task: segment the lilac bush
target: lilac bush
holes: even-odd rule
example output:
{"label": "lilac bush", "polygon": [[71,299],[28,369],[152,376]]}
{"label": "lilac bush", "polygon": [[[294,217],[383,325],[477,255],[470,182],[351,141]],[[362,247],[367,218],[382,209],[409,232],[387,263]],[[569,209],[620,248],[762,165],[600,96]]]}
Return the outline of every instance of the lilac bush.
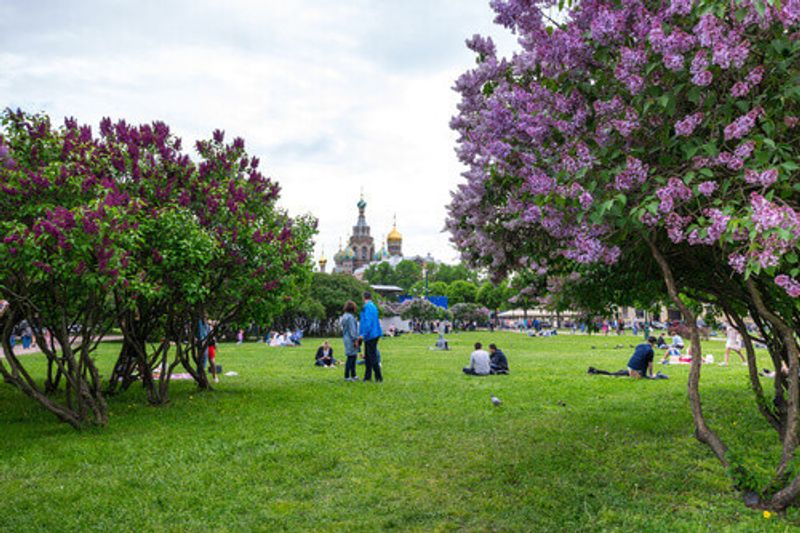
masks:
{"label": "lilac bush", "polygon": [[[759,332],[745,337],[752,387],[760,411],[780,436],[785,449],[770,488],[752,487],[751,478],[705,421],[699,397],[700,340],[692,327],[695,358],[690,375],[689,390],[697,437],[708,445],[733,475],[736,486],[749,494],[748,505],[778,510],[790,504],[799,491],[789,474],[798,434],[798,288],[800,277],[797,249],[800,227],[797,182],[800,32],[800,1],[778,3],[701,1],[643,2],[639,0],[579,2],[553,19],[548,15],[556,3],[525,0],[492,0],[497,22],[518,35],[519,49],[510,57],[499,57],[491,39],[475,36],[466,43],[478,56],[477,66],[463,74],[454,85],[462,98],[451,126],[459,134],[457,154],[467,169],[449,207],[448,228],[464,259],[500,277],[510,272],[532,272],[567,279],[572,272],[605,272],[627,256],[645,251],[662,276],[669,295],[691,326],[695,321],[686,297],[717,305],[744,331],[743,315],[751,315]],[[757,338],[767,344],[776,367],[786,364],[788,375],[778,377],[772,403],[759,383],[752,344]]]}
{"label": "lilac bush", "polygon": [[[203,389],[208,387],[202,356],[210,339],[195,336],[197,322],[206,317],[219,324],[261,322],[275,316],[304,288],[312,269],[308,258],[317,222],[308,216],[293,218],[276,206],[280,187],[258,171],[259,161],[245,152],[244,141],[238,138],[226,144],[221,130],[198,144],[199,162],[193,162],[165,124],[158,122],[136,126],[104,119],[96,136],[90,127],[68,118],[62,128],[53,128],[48,117],[5,111],[0,132],[0,253],[4,267],[0,275],[0,296],[12,305],[0,319],[6,362],[0,361],[0,375],[72,426],[107,423],[102,377],[94,364],[93,351],[110,326],[119,325],[124,337],[119,358],[108,383],[109,391],[141,379],[151,403],[165,403],[171,371],[181,364]],[[37,340],[48,361],[47,378],[42,386],[29,374],[9,343],[10,330],[23,317],[36,326]],[[62,380],[66,389],[63,403],[54,394]]]}

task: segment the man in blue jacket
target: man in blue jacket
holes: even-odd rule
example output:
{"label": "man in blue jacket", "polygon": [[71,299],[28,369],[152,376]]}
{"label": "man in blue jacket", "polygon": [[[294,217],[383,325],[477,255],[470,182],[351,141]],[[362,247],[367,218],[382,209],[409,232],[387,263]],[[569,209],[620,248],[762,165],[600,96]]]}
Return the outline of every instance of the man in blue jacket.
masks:
{"label": "man in blue jacket", "polygon": [[364,300],[364,306],[360,314],[359,336],[363,339],[365,346],[365,358],[366,368],[364,377],[364,381],[370,381],[374,372],[376,382],[382,382],[382,374],[377,354],[377,344],[382,335],[382,330],[380,324],[378,313],[378,309],[372,301],[371,293],[368,291],[363,294]]}
{"label": "man in blue jacket", "polygon": [[616,376],[629,376],[635,379],[645,378],[650,379],[668,379],[668,377],[659,371],[655,376],[652,374],[654,354],[653,347],[657,342],[655,337],[649,336],[646,343],[639,344],[628,362],[627,369],[614,372],[610,372],[589,367],[588,374],[596,374]]}

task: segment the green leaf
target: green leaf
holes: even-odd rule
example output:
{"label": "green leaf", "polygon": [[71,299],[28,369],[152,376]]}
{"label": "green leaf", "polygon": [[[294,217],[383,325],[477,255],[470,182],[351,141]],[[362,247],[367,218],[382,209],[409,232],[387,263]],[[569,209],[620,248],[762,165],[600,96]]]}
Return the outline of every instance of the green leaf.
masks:
{"label": "green leaf", "polygon": [[703,168],[698,170],[699,174],[700,174],[707,177],[711,177],[715,176],[712,170],[708,168]]}

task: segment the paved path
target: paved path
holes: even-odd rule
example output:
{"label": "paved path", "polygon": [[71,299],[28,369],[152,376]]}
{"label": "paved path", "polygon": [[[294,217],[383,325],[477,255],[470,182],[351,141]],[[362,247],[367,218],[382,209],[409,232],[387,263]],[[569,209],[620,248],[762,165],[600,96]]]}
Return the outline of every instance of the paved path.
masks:
{"label": "paved path", "polygon": [[[17,344],[14,348],[14,352],[16,356],[30,355],[40,353],[41,351],[37,345],[32,346],[27,349],[23,349],[21,344]],[[103,338],[101,342],[118,341],[122,340],[123,337],[120,335],[108,335]],[[5,358],[5,354],[1,345],[0,348],[0,358]]]}

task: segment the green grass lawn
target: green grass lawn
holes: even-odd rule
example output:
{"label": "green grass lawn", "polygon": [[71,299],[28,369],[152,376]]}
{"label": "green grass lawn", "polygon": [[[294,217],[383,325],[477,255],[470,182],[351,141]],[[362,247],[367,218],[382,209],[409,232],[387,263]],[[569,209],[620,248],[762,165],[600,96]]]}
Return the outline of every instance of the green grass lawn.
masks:
{"label": "green grass lawn", "polygon": [[[76,433],[5,384],[0,387],[0,491],[3,507],[0,530],[321,530],[670,531],[782,531],[800,526],[800,512],[769,519],[743,506],[713,454],[692,438],[692,422],[685,393],[688,366],[668,366],[669,381],[638,381],[585,374],[589,364],[612,371],[625,367],[634,337],[586,337],[528,338],[515,333],[479,333],[450,335],[453,352],[429,352],[435,336],[409,336],[381,341],[385,383],[345,383],[342,369],[330,370],[311,366],[316,340],[308,339],[301,348],[267,348],[263,344],[221,345],[217,361],[240,376],[223,379],[214,392],[198,393],[190,382],[174,382],[169,406],[149,408],[139,387],[111,399],[109,427]],[[713,365],[703,371],[702,388],[709,422],[734,449],[745,453],[755,463],[770,464],[780,456],[775,437],[756,411],[748,386],[745,368],[736,364],[726,369]],[[497,342],[508,354],[512,375],[477,378],[461,375],[473,341]],[[117,345],[104,345],[101,360],[107,376]],[[722,342],[711,342],[703,349],[721,359]],[[500,408],[489,403],[491,393],[503,399]]]}

